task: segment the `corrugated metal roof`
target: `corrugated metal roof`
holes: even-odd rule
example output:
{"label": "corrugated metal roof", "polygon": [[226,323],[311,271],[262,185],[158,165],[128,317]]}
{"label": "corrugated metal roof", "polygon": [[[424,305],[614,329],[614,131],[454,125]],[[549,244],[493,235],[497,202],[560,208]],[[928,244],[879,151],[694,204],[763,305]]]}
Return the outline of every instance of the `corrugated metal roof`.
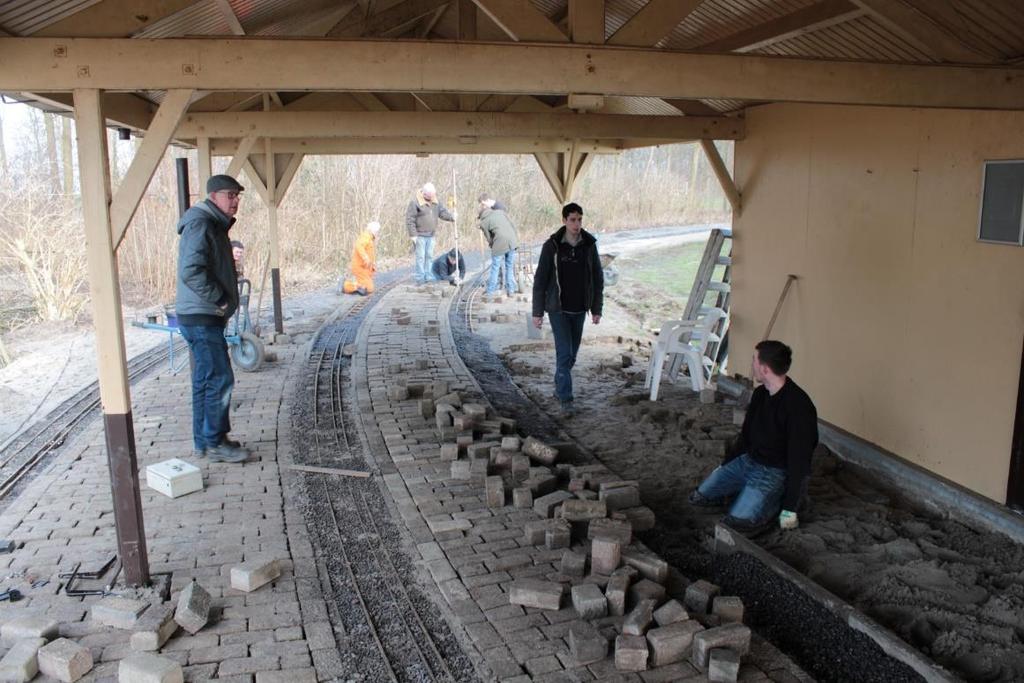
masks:
{"label": "corrugated metal roof", "polygon": [[819,57],[848,60],[929,62],[933,59],[868,16],[862,16],[841,24],[766,46],[752,52],[764,54],[800,57]]}
{"label": "corrugated metal roof", "polygon": [[603,114],[651,115],[672,116],[679,116],[679,111],[660,98],[638,97],[606,97],[604,107],[599,111]]}
{"label": "corrugated metal roof", "polygon": [[0,26],[12,34],[22,36],[27,36],[70,15],[96,4],[101,0],[8,0],[0,4]]}
{"label": "corrugated metal roof", "polygon": [[218,7],[211,1],[198,3],[158,21],[137,32],[133,37],[143,39],[151,39],[206,35],[232,35],[232,30]]}
{"label": "corrugated metal roof", "polygon": [[939,13],[933,0],[907,0],[930,16],[936,22],[968,45],[995,59],[1010,59],[1024,56],[1024,4],[1018,0],[959,0],[948,5],[949,12]]}
{"label": "corrugated metal roof", "polygon": [[702,3],[682,22],[677,26],[659,46],[671,49],[690,49],[753,27],[814,4],[816,0],[707,0]]}

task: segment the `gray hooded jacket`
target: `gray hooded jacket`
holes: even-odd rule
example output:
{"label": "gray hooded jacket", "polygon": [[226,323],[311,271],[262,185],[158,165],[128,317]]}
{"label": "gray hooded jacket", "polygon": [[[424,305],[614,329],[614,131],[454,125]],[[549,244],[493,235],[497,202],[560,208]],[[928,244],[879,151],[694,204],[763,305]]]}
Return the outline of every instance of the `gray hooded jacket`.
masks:
{"label": "gray hooded jacket", "polygon": [[238,307],[237,279],[228,232],[236,220],[228,216],[207,199],[192,206],[182,217],[177,227],[180,236],[175,309],[180,323],[186,325],[224,325]]}

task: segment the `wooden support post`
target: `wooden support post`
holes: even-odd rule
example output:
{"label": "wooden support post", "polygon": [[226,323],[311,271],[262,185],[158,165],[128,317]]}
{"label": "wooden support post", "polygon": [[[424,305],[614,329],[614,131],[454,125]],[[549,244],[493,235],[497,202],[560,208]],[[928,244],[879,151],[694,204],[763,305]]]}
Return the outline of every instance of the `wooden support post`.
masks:
{"label": "wooden support post", "polygon": [[716,176],[732,207],[734,216],[739,216],[742,208],[740,192],[736,186],[713,140],[702,139],[700,143],[714,171]]}
{"label": "wooden support post", "polygon": [[197,188],[200,195],[205,194],[206,183],[212,174],[212,161],[210,139],[207,137],[197,137],[198,161],[198,166],[197,170],[198,176],[198,183]]}
{"label": "wooden support post", "polygon": [[105,123],[101,103],[101,91],[94,89],[74,90],[75,117],[88,267],[96,341],[100,396],[103,413],[119,557],[123,565],[125,582],[134,586],[147,585],[150,578],[139,485],[119,287],[117,262],[111,235],[110,202],[111,194]]}
{"label": "wooden support post", "polygon": [[271,138],[266,138],[265,143],[265,180],[270,247],[270,261],[275,333],[283,333],[283,320],[282,299],[280,277],[280,242],[278,226],[277,176]]}

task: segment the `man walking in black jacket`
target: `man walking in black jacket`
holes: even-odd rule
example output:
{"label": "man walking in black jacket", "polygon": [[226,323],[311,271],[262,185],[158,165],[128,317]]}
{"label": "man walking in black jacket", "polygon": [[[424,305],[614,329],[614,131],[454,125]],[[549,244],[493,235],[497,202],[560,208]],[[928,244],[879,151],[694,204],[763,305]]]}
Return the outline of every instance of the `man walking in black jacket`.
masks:
{"label": "man walking in black jacket", "polygon": [[192,361],[193,455],[221,462],[242,462],[250,455],[238,442],[227,439],[230,428],[229,411],[234,380],[224,335],[225,324],[239,307],[236,271],[228,232],[234,223],[243,187],[229,175],[213,175],[207,182],[207,198],[191,207],[182,217],[178,225],[179,240],[176,309],[180,332],[189,345]]}
{"label": "man walking in black jacket", "polygon": [[575,363],[587,313],[591,313],[593,325],[599,324],[603,307],[603,274],[595,237],[583,229],[583,208],[575,203],[568,203],[561,212],[566,223],[543,244],[533,285],[532,310],[534,327],[541,328],[545,311],[550,319],[556,354],[555,392],[564,415],[571,416],[574,411],[574,398],[571,371]]}
{"label": "man walking in black jacket", "polygon": [[765,526],[777,513],[780,527],[785,530],[798,527],[797,509],[810,468],[811,456],[818,442],[816,408],[807,394],[787,375],[792,361],[792,349],[780,341],[766,340],[757,344],[753,359],[753,378],[761,384],[754,390],[739,438],[726,458],[690,496],[690,503],[701,506],[721,506],[734,497],[726,523],[740,530],[751,530]]}

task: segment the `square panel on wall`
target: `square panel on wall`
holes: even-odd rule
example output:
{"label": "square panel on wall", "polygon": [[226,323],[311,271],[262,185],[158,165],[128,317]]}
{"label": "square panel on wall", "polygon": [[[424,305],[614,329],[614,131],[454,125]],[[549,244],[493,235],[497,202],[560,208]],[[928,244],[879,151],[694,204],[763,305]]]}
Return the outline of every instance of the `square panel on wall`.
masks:
{"label": "square panel on wall", "polygon": [[984,162],[982,195],[980,208],[978,237],[979,241],[1020,246],[1024,246],[1024,160],[995,160]]}

